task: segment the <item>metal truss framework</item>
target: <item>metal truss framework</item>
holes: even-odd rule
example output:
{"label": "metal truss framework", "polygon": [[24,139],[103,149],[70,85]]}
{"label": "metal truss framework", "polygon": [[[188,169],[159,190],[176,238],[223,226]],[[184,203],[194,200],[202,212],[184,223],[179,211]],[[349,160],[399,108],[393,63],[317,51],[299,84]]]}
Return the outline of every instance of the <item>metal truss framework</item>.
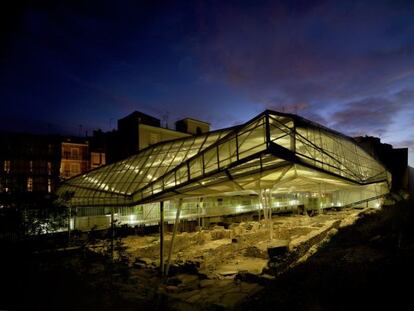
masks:
{"label": "metal truss framework", "polygon": [[238,126],[191,137],[155,144],[124,160],[73,178],[65,182],[58,190],[59,196],[71,192],[70,205],[80,207],[129,206],[188,197],[196,197],[259,193],[261,189],[272,189],[272,193],[303,192],[320,191],[322,183],[325,191],[334,191],[340,189],[355,189],[371,185],[381,185],[383,191],[388,191],[391,180],[390,174],[383,165],[357,145],[352,138],[295,115],[271,111],[267,110],[244,124]]}

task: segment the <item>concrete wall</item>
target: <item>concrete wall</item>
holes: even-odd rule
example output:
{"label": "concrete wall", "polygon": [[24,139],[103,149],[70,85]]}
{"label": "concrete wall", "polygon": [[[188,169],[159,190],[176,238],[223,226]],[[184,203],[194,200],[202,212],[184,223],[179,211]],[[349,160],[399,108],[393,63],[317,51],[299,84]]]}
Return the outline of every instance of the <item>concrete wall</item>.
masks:
{"label": "concrete wall", "polygon": [[190,134],[179,132],[173,130],[157,127],[146,125],[141,123],[138,128],[139,134],[139,149],[141,150],[151,145],[155,144],[159,142],[165,141],[191,136]]}

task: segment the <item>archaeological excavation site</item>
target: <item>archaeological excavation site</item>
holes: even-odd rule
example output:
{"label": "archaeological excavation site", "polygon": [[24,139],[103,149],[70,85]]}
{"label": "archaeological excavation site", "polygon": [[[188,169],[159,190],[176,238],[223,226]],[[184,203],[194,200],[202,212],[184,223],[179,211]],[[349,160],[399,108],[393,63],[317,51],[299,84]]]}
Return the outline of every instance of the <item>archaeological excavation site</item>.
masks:
{"label": "archaeological excavation site", "polygon": [[[58,195],[72,210],[69,225],[72,231],[105,230],[126,226],[135,233],[123,238],[124,252],[114,255],[127,257],[139,275],[148,273],[162,279],[162,290],[178,301],[203,305],[219,301],[227,307],[232,307],[237,301],[253,294],[261,288],[266,279],[271,280],[288,269],[304,261],[341,228],[354,223],[360,216],[376,210],[382,205],[391,185],[391,175],[380,162],[361,148],[352,138],[295,115],[271,111],[266,111],[246,123],[233,127],[152,145],[124,160],[91,171],[68,180],[59,188]],[[92,249],[98,253],[104,248],[97,243]]]}

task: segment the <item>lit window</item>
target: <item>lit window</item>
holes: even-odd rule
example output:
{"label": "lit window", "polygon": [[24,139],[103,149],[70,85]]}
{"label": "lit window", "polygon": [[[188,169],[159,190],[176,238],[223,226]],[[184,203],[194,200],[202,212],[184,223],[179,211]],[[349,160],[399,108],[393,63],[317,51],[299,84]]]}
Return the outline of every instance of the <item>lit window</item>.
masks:
{"label": "lit window", "polygon": [[79,148],[71,148],[71,153],[72,159],[79,159]]}
{"label": "lit window", "polygon": [[28,177],[27,184],[27,191],[32,192],[33,190],[33,179],[32,177]]}
{"label": "lit window", "polygon": [[47,162],[47,165],[48,175],[51,175],[52,173],[52,166],[51,162]]}
{"label": "lit window", "polygon": [[9,173],[10,173],[11,167],[11,161],[9,160],[5,160],[4,163],[4,172]]}
{"label": "lit window", "polygon": [[48,193],[51,193],[52,191],[52,183],[50,177],[48,180]]}
{"label": "lit window", "polygon": [[8,181],[7,177],[4,181],[3,188],[4,192],[9,192]]}
{"label": "lit window", "polygon": [[71,164],[70,167],[70,171],[72,175],[75,175],[80,173],[80,165],[77,163],[73,163],[75,164]]}
{"label": "lit window", "polygon": [[93,153],[91,154],[92,160],[93,165],[100,165],[101,163],[100,154],[98,153]]}
{"label": "lit window", "polygon": [[62,164],[61,171],[61,173],[64,174],[62,175],[66,177],[70,177],[70,165],[67,163],[64,164]]}
{"label": "lit window", "polygon": [[105,165],[105,153],[101,153],[93,152],[91,154],[91,161],[92,167],[96,167],[98,166]]}

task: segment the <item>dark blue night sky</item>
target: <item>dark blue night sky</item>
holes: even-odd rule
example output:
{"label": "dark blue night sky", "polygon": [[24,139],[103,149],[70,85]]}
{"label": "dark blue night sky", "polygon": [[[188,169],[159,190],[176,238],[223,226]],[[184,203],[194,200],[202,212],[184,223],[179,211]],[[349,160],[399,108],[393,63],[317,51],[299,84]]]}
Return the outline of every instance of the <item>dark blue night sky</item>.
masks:
{"label": "dark blue night sky", "polygon": [[414,147],[414,1],[206,1],[60,1],[14,1],[13,6],[3,8],[1,13],[0,88],[0,130],[72,133],[77,135],[81,124],[83,131],[97,129],[108,130],[115,127],[118,119],[137,109],[161,119],[166,116],[171,127],[176,119],[188,116],[208,121],[215,129],[247,120],[267,108],[296,113],[351,135],[366,134],[380,136],[383,141],[399,146]]}

